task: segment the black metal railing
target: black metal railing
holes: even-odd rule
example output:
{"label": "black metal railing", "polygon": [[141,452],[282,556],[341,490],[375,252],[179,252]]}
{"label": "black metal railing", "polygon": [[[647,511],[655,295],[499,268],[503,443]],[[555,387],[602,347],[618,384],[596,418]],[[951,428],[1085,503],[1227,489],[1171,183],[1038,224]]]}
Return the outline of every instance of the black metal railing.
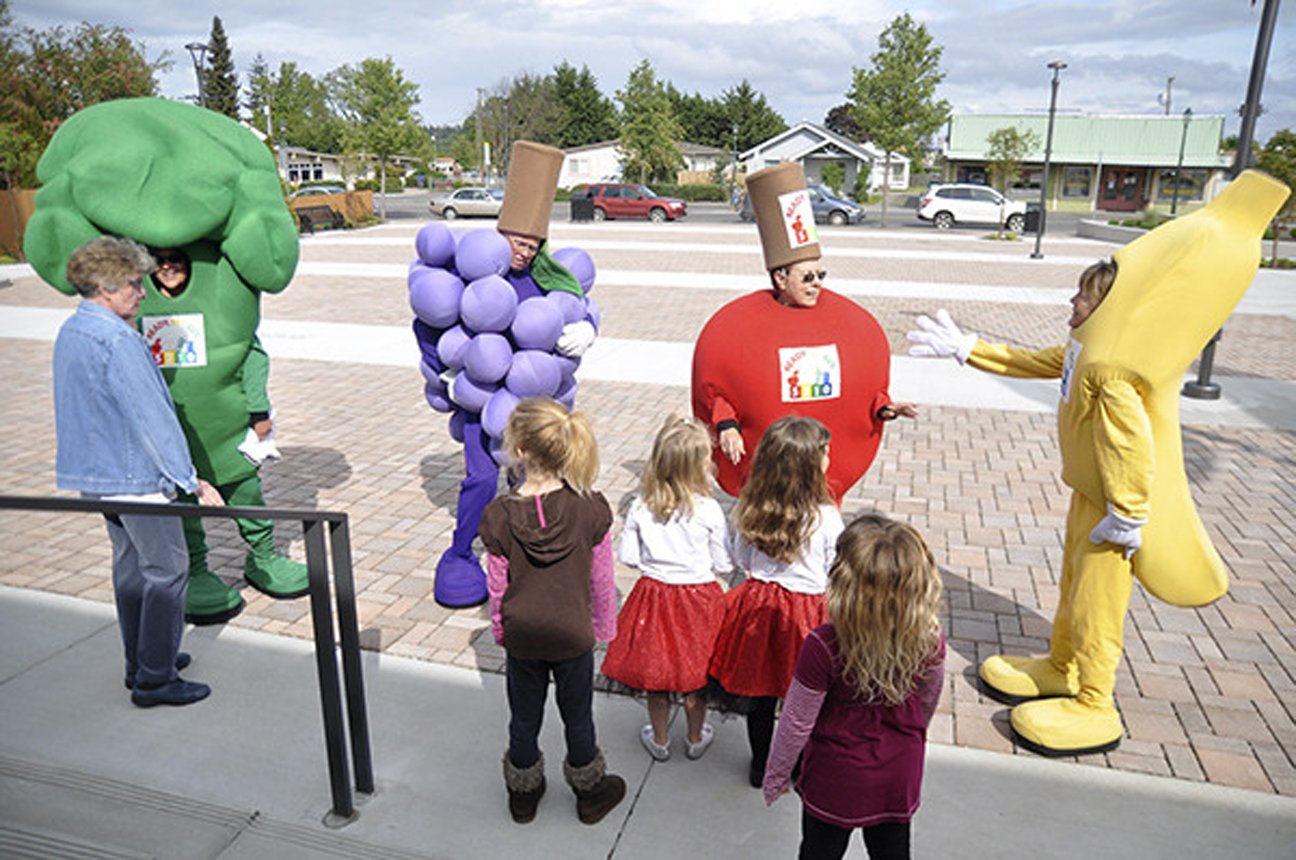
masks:
{"label": "black metal railing", "polygon": [[[347,514],[341,512],[274,508],[135,503],[67,498],[0,495],[0,509],[74,513],[125,514],[227,519],[243,518],[302,522],[308,570],[310,605],[332,801],[330,825],[340,826],[356,818],[347,758],[348,734],[356,791],[372,795],[375,787],[363,679]],[[330,600],[329,563],[330,549],[340,646],[347,721],[343,721],[343,698],[338,676],[337,651]],[[326,544],[325,525],[329,528]]]}

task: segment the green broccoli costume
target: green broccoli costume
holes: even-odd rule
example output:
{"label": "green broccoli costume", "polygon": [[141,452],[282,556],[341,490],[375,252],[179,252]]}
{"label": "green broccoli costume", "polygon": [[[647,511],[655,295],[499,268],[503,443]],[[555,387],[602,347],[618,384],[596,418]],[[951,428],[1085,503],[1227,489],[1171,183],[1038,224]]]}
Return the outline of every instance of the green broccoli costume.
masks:
{"label": "green broccoli costume", "polygon": [[[192,261],[188,286],[178,297],[166,298],[150,282],[140,310],[140,327],[166,379],[199,475],[217,487],[229,505],[264,506],[257,468],[236,450],[248,430],[249,414],[269,411],[264,388],[269,365],[256,340],[260,292],[277,293],[289,285],[300,251],[294,221],[284,201],[273,156],[252,133],[224,115],[183,103],[147,98],[105,102],[75,114],[57,131],[39,162],[35,210],[23,237],[27,258],[43,279],[67,295],[75,292],[64,276],[71,251],[101,234],[125,235],[152,248],[179,247]],[[275,552],[270,520],[238,520],[238,527],[250,548],[243,570],[248,582],[270,596],[288,598],[306,593],[306,567]],[[194,623],[219,623],[239,613],[244,599],[209,570],[201,520],[184,521],[191,562],[185,614]]]}

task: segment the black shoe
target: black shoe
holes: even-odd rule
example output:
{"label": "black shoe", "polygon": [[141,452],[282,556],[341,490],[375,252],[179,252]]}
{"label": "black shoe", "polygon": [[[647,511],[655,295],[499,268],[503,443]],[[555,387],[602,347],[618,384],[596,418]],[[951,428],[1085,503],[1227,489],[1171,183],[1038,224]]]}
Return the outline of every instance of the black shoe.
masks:
{"label": "black shoe", "polygon": [[144,708],[160,705],[185,706],[205,699],[212,692],[209,686],[202,683],[186,681],[178,677],[171,681],[157,686],[137,685],[131,695],[132,704]]}
{"label": "black shoe", "polygon": [[[175,667],[178,672],[184,669],[191,663],[191,655],[186,652],[178,652],[175,661]],[[134,674],[128,673],[125,677],[124,681],[126,689],[133,689],[135,685],[135,678]]]}

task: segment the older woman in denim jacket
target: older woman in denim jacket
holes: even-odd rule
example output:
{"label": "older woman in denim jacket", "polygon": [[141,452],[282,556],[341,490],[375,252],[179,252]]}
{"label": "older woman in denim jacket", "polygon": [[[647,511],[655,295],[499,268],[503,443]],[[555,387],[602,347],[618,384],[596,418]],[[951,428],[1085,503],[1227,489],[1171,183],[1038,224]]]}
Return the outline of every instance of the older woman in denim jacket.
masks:
{"label": "older woman in denim jacket", "polygon": [[[102,237],[82,245],[68,260],[67,277],[83,300],[61,328],[54,346],[54,398],[57,436],[56,479],[59,488],[80,491],[85,497],[121,501],[166,503],[174,499],[178,489],[197,494],[203,504],[223,503],[211,484],[198,479],[167,388],[134,323],[144,291],[140,282],[156,265],[144,248],[129,239]],[[141,707],[192,704],[208,696],[209,686],[180,678],[177,671],[189,663],[189,655],[180,652],[188,558],[179,518],[122,514],[105,516],[113,550],[113,588],[125,654],[126,680],[133,703]]]}

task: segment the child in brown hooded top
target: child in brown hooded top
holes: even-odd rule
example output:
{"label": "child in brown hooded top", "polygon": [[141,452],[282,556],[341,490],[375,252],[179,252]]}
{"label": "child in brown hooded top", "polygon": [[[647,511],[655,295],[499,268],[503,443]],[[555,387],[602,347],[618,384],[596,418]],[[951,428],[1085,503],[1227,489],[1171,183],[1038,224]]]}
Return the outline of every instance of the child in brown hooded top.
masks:
{"label": "child in brown hooded top", "polygon": [[568,744],[563,773],[576,795],[580,821],[594,825],[622,800],[626,787],[621,777],[607,773],[603,754],[596,745],[592,710],[594,641],[610,641],[616,635],[616,597],[610,532],[613,516],[605,497],[591,488],[598,471],[598,449],[588,417],[545,397],[521,400],[508,421],[503,441],[523,481],[513,492],[490,502],[483,515],[479,532],[487,553],[487,581],[494,636],[507,652],[506,681],[510,712],[509,747],[502,762],[512,818],[519,824],[533,820],[545,789],[544,760],[537,743],[551,674]]}

